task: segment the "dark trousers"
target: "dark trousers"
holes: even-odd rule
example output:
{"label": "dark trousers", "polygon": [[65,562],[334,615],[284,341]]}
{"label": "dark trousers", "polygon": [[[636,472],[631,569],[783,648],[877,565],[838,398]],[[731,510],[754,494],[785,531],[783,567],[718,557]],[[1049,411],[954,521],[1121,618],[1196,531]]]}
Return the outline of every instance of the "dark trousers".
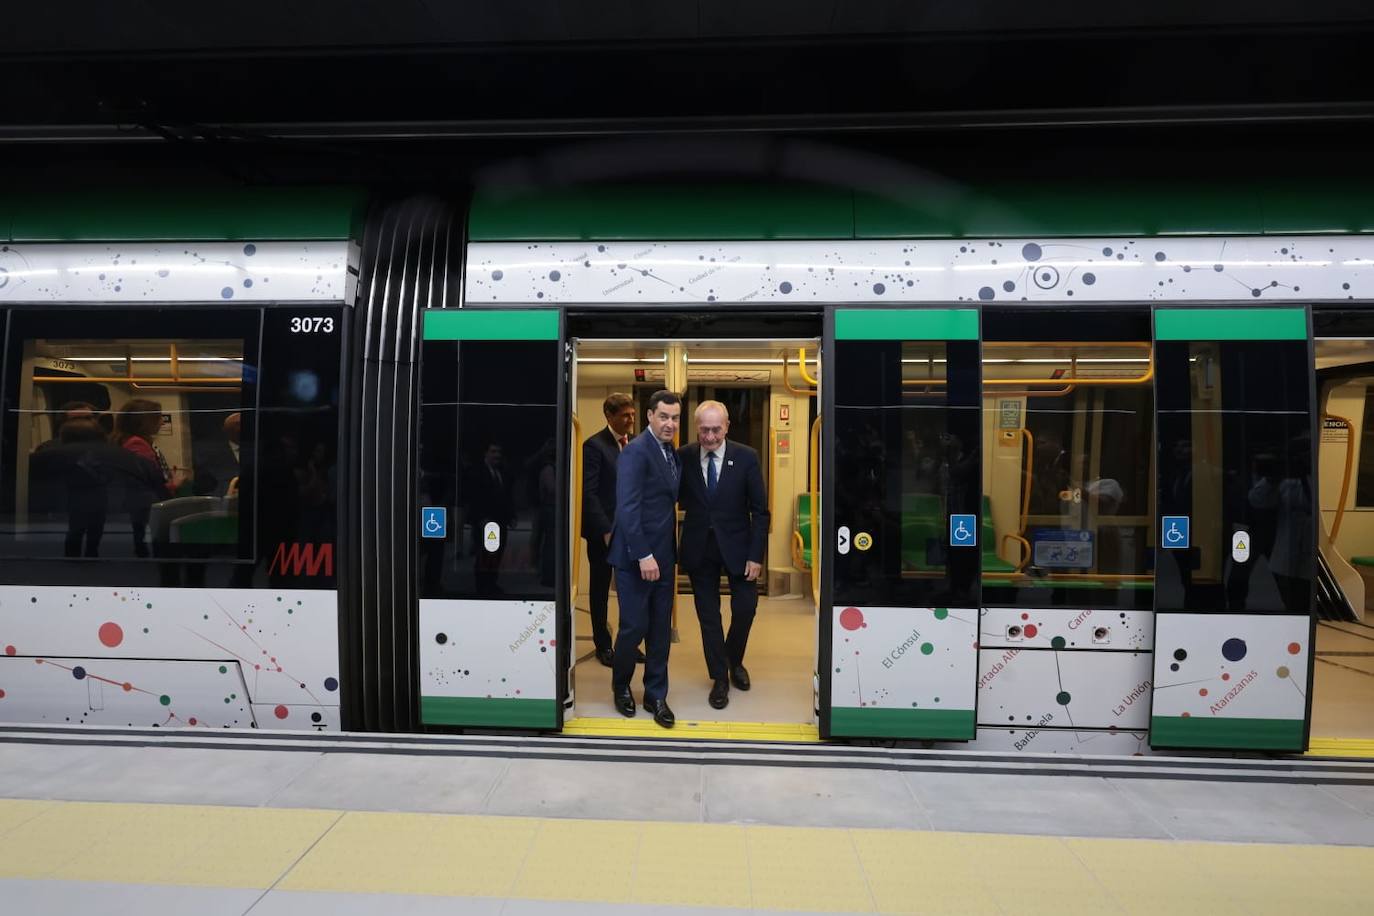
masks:
{"label": "dark trousers", "polygon": [[[708,533],[701,565],[688,571],[693,591],[695,607],[702,635],[703,647],[708,674],[712,680],[726,679],[730,668],[742,665],[749,635],[756,612],[758,599],[757,583],[746,579],[743,574],[730,573],[721,557],[714,531]],[[728,635],[724,632],[720,609],[719,578],[723,570],[727,574],[731,599],[731,620]]]}
{"label": "dark trousers", "polygon": [[646,658],[643,679],[643,702],[666,699],[668,688],[668,664],[671,634],[671,616],[674,587],[674,568],[670,565],[660,568],[660,578],[654,582],[643,581],[638,571],[615,570],[619,609],[619,624],[615,645],[611,687],[618,693],[629,688],[637,662],[638,646],[644,641]]}
{"label": "dark trousers", "polygon": [[594,646],[597,651],[612,648],[612,640],[608,624],[608,599],[613,568],[607,563],[608,549],[601,537],[594,536],[586,539],[589,568],[590,591],[589,595],[590,613]]}

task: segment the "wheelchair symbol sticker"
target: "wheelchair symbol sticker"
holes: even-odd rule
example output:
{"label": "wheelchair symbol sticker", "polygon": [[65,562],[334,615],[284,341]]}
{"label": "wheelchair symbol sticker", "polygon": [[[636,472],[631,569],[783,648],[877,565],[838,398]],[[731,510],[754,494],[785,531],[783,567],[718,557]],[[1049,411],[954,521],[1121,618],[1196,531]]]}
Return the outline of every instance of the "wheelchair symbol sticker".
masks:
{"label": "wheelchair symbol sticker", "polygon": [[1166,549],[1186,549],[1190,547],[1190,516],[1162,516],[1161,545]]}
{"label": "wheelchair symbol sticker", "polygon": [[977,538],[977,523],[975,514],[952,514],[949,518],[949,544],[953,547],[967,547],[976,546]]}
{"label": "wheelchair symbol sticker", "polygon": [[446,539],[446,507],[423,507],[422,512],[422,538]]}

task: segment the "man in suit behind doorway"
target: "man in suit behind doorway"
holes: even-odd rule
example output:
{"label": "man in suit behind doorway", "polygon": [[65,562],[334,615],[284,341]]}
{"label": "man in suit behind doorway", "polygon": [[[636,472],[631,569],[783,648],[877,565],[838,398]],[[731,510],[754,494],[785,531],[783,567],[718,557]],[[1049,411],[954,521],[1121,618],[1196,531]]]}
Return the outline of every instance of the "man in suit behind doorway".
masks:
{"label": "man in suit behind doorway", "polygon": [[612,677],[613,698],[617,711],[630,718],[637,712],[630,688],[640,641],[645,641],[643,705],[661,727],[672,728],[676,720],[666,701],[676,554],[676,504],[681,471],[674,443],[681,415],[680,398],[672,392],[661,390],[651,395],[647,414],[648,428],[625,447],[617,464],[616,509],[608,560],[614,568],[619,602],[619,626],[615,644]]}
{"label": "man in suit behind doorway", "polygon": [[[770,514],[757,451],[740,443],[727,441],[729,422],[728,409],[719,401],[705,400],[695,410],[698,440],[680,450],[684,476],[679,495],[684,514],[679,552],[681,565],[690,578],[708,672],[713,684],[707,700],[715,710],[728,705],[730,685],[746,692],[751,687],[749,675],[743,664],[747,642],[757,608],[757,582],[762,573]],[[724,632],[720,610],[719,580],[723,569],[727,575],[731,599],[731,621],[728,635]]]}
{"label": "man in suit behind doorway", "polygon": [[602,404],[606,425],[582,443],[582,467],[583,483],[581,536],[587,541],[590,587],[589,602],[595,657],[606,667],[612,667],[614,655],[608,621],[608,600],[612,571],[608,561],[608,552],[615,515],[617,463],[633,431],[636,410],[632,397],[618,391],[609,395]]}

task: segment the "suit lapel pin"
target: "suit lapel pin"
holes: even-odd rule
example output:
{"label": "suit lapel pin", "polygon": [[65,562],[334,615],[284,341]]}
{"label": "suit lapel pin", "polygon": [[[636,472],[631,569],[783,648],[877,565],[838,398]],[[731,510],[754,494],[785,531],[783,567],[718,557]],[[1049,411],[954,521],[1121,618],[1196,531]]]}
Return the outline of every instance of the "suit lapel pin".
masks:
{"label": "suit lapel pin", "polygon": [[729,466],[733,466],[734,462],[733,460],[727,460],[726,463]]}

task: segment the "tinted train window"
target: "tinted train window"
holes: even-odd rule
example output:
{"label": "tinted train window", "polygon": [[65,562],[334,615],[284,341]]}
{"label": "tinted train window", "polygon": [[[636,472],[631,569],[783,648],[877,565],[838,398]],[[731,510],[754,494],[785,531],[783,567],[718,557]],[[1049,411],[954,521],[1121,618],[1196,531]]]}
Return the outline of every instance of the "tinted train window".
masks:
{"label": "tinted train window", "polygon": [[165,312],[68,314],[18,314],[12,322],[7,361],[5,471],[0,509],[0,552],[11,557],[86,559],[231,559],[252,557],[252,529],[240,507],[251,490],[258,313],[238,312],[213,320]]}
{"label": "tinted train window", "polygon": [[421,462],[420,493],[423,504],[448,508],[448,538],[424,540],[420,549],[422,597],[495,597],[552,599],[556,573],[558,470],[556,465],[561,348],[557,341],[469,341],[427,341],[424,348],[421,417]]}
{"label": "tinted train window", "polygon": [[[984,453],[984,602],[990,606],[1151,608],[1153,598],[1153,479],[1151,463],[1154,411],[1152,346],[1147,315],[1142,309],[1138,340],[985,342],[983,352],[984,435],[993,443]],[[985,329],[997,330],[1004,316],[985,315]],[[1061,326],[1072,321],[1062,314],[1044,322]]]}
{"label": "tinted train window", "polygon": [[[1159,550],[1158,610],[1310,613],[1316,506],[1312,463],[1311,364],[1306,340],[1160,341],[1157,345],[1158,442],[1157,447],[1159,513],[1166,517],[1190,517],[1189,548]],[[1236,559],[1236,540],[1249,541],[1248,557]]]}

